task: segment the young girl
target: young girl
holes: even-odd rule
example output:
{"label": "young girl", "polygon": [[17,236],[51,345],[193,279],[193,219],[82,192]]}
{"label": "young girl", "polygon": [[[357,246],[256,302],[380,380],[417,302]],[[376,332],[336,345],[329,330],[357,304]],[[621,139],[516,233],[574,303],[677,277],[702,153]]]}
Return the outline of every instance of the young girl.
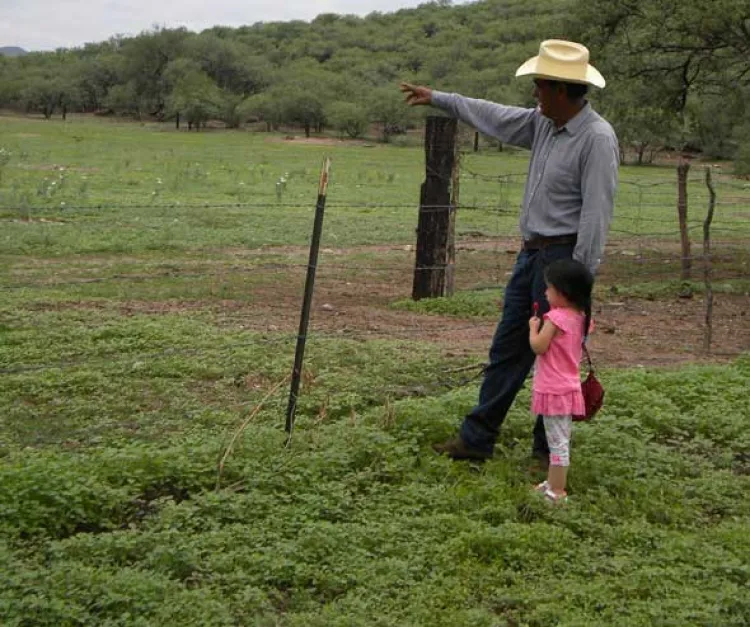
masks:
{"label": "young girl", "polygon": [[535,314],[529,321],[531,347],[537,356],[533,385],[532,413],[543,416],[547,441],[550,451],[550,463],[547,480],[536,487],[537,491],[542,492],[551,502],[565,502],[567,495],[565,488],[570,456],[569,450],[573,415],[585,414],[584,400],[582,395],[579,365],[581,360],[585,329],[589,329],[591,318],[591,295],[593,284],[593,276],[583,264],[573,260],[558,260],[545,269],[546,295],[551,310],[544,315],[544,324]]}

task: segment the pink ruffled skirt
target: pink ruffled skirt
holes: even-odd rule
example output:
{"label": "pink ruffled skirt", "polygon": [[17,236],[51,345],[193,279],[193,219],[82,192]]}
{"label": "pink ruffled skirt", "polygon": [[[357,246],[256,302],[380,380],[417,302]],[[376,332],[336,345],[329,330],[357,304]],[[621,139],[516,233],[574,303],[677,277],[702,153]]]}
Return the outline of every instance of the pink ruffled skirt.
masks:
{"label": "pink ruffled skirt", "polygon": [[532,399],[532,413],[548,416],[577,415],[585,415],[585,405],[582,392],[579,390],[563,394],[552,394],[540,392],[533,392]]}

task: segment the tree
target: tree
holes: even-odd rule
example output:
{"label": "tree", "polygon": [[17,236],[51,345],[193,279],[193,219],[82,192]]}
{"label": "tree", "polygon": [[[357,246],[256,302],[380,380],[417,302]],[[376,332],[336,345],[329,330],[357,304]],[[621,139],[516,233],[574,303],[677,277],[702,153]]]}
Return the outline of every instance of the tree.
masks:
{"label": "tree", "polygon": [[265,122],[268,131],[277,130],[284,120],[284,113],[282,108],[281,95],[275,95],[270,92],[266,92],[246,98],[240,105],[239,111],[243,121],[254,120]]}
{"label": "tree", "polygon": [[370,119],[381,126],[381,138],[383,142],[388,143],[393,135],[406,133],[411,117],[410,109],[404,105],[402,95],[394,88],[381,88],[372,91],[369,111]]}
{"label": "tree", "polygon": [[346,82],[346,78],[338,77],[320,68],[318,64],[307,60],[290,66],[279,83],[270,89],[270,93],[279,105],[283,123],[302,126],[306,136],[310,137],[312,131],[321,132],[326,122],[326,105],[334,99],[335,95],[345,95],[345,90],[340,84]]}
{"label": "tree", "polygon": [[626,148],[631,147],[635,153],[635,162],[639,165],[651,162],[655,153],[664,147],[682,143],[680,117],[676,112],[662,107],[654,106],[649,103],[649,89],[640,80],[633,80],[626,84],[618,83],[611,85],[601,94],[600,103],[603,114],[613,126],[618,136],[622,163],[626,163]]}
{"label": "tree", "polygon": [[727,84],[750,85],[750,2],[746,0],[712,0],[708,2],[685,2],[678,0],[577,0],[571,19],[571,26],[583,40],[587,41],[612,76],[626,79],[639,78],[656,88],[660,99],[652,98],[650,102],[681,112],[685,109],[690,93],[721,93]]}
{"label": "tree", "polygon": [[735,155],[734,169],[734,173],[739,176],[746,177],[750,176],[750,141],[747,140],[750,135],[750,116],[741,123],[736,126],[735,131],[735,139],[738,145],[738,148]]}
{"label": "tree", "polygon": [[138,116],[145,112],[158,116],[163,115],[169,88],[164,78],[164,73],[170,63],[184,56],[184,43],[191,36],[186,29],[157,29],[151,32],[146,32],[122,43],[121,52],[123,56],[122,82],[128,83],[138,105]]}
{"label": "tree", "polygon": [[738,133],[746,117],[746,111],[750,111],[746,104],[750,90],[727,86],[721,96],[706,94],[701,97],[690,96],[685,112],[688,145],[700,148],[706,157],[726,159],[733,158],[742,142],[742,135]]}
{"label": "tree", "polygon": [[295,90],[285,93],[281,100],[281,108],[285,122],[302,126],[305,132],[306,137],[310,137],[313,128],[320,133],[325,123],[325,107],[323,98],[314,92],[310,92],[298,86]]}
{"label": "tree", "polygon": [[83,111],[96,111],[104,107],[108,93],[114,86],[122,83],[122,60],[115,52],[107,51],[95,56],[86,57],[81,60],[77,68],[78,76],[78,84],[80,92],[80,104]]}
{"label": "tree", "polygon": [[195,125],[196,130],[205,125],[210,118],[220,115],[224,100],[221,92],[212,80],[195,62],[188,59],[178,59],[169,65],[165,71],[164,80],[171,90],[165,101],[165,111],[168,116],[181,116],[187,121],[189,130]]}
{"label": "tree", "polygon": [[[118,111],[161,119],[174,113],[167,109],[174,86],[166,75],[171,64],[182,59],[193,63],[220,91],[219,115],[232,127],[248,111],[262,105],[264,119],[273,126],[283,123],[301,125],[309,133],[323,129],[333,102],[361,102],[380,88],[396,92],[395,85],[403,79],[480,96],[485,88],[508,85],[520,60],[534,53],[542,36],[565,36],[562,19],[571,0],[494,0],[451,7],[446,2],[429,2],[415,9],[405,9],[392,14],[374,13],[365,18],[324,14],[311,22],[260,23],[239,28],[217,27],[196,34],[183,29],[156,29],[131,37],[118,36],[68,51],[32,54],[16,59],[5,59],[0,66],[0,100],[18,108],[26,108],[19,95],[31,76],[43,72],[52,61],[75,69],[78,98],[65,97],[68,107],[93,112],[109,105]],[[381,105],[370,107],[378,110],[385,140],[403,127],[397,118],[403,114],[403,106],[384,116]],[[254,99],[259,94],[270,95],[265,100]],[[385,120],[396,115],[396,123]]]}
{"label": "tree", "polygon": [[132,114],[139,120],[148,102],[140,97],[135,82],[130,81],[124,84],[118,84],[111,87],[108,91],[104,101],[104,106],[114,112],[120,114]]}
{"label": "tree", "polygon": [[44,115],[45,119],[50,119],[53,114],[60,104],[60,90],[58,82],[56,80],[39,73],[28,78],[25,86],[20,94],[20,99],[27,111],[35,111],[40,112]]}
{"label": "tree", "polygon": [[212,78],[219,88],[245,96],[260,92],[269,84],[272,68],[266,59],[254,54],[250,49],[238,42],[221,37],[213,32],[205,32],[186,42],[186,55],[197,62],[201,69]]}
{"label": "tree", "polygon": [[220,95],[219,108],[218,117],[226,124],[227,128],[237,129],[245,122],[243,105],[246,99],[241,95],[235,94],[224,90]]}
{"label": "tree", "polygon": [[327,117],[331,126],[342,134],[354,139],[362,137],[366,133],[369,123],[369,118],[366,107],[364,105],[351,102],[334,102],[327,109]]}

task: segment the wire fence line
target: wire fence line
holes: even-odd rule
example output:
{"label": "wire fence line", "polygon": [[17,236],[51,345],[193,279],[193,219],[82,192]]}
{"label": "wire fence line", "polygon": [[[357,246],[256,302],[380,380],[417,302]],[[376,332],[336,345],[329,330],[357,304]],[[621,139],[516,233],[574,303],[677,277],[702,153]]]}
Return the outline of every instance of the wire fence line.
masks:
{"label": "wire fence line", "polygon": [[[244,265],[230,265],[211,270],[199,271],[184,271],[155,267],[153,273],[117,273],[105,276],[79,277],[63,280],[50,279],[46,272],[43,280],[0,284],[0,292],[14,292],[28,290],[57,290],[65,288],[88,286],[111,282],[118,283],[141,283],[171,280],[206,279],[225,279],[261,273],[278,273],[290,278],[296,274],[301,277],[310,265],[300,262],[261,262],[268,254],[259,254],[255,261],[249,254]],[[649,250],[643,248],[644,238],[617,241],[619,247],[631,245],[632,249],[641,246],[640,252],[627,251],[624,259],[614,250],[610,251],[602,268],[606,272],[609,267],[623,262],[645,268],[642,276],[659,274],[661,265],[678,264],[686,260],[697,263],[708,260],[718,268],[725,264],[741,264],[750,262],[750,253],[741,242],[717,252],[682,255],[679,251],[665,252],[657,248]],[[416,271],[443,270],[451,264],[418,265],[413,262],[411,246],[408,252],[394,246],[395,251],[406,253],[400,263],[392,263],[382,260],[372,263],[331,261],[338,256],[332,248],[333,255],[323,254],[323,260],[316,267],[323,274],[334,272],[362,272],[387,275],[409,273]],[[492,267],[492,262],[469,260],[464,264],[464,257],[480,251],[472,246],[495,246],[481,251],[491,255],[498,254],[497,248],[508,241],[496,239],[483,239],[464,241],[466,248],[457,250],[456,267],[475,271]],[[665,275],[672,271],[662,269],[661,274]],[[514,248],[505,251],[514,252]]]}
{"label": "wire fence line", "polygon": [[[258,323],[249,331],[257,334],[252,339],[232,342],[221,346],[196,346],[166,347],[158,351],[128,352],[119,351],[93,355],[81,354],[39,363],[8,363],[0,367],[0,375],[28,374],[48,370],[65,370],[96,367],[121,369],[145,361],[191,356],[232,358],[241,356],[242,349],[263,346],[276,350],[289,350],[298,337],[292,330],[296,321],[297,299],[291,298],[285,302],[261,302],[259,312],[261,318],[275,321],[289,331],[262,332]],[[319,264],[318,297],[345,295],[335,281],[340,279],[340,273],[353,273],[348,291],[354,291],[369,300],[375,308],[383,306],[384,302],[373,302],[375,292],[385,293],[386,301],[396,299],[407,300],[413,266],[408,262],[383,266],[339,263],[327,264],[324,258]],[[343,319],[338,326],[330,323],[327,328],[317,324],[326,313],[318,306],[308,338],[312,343],[331,340],[407,339],[411,341],[424,340],[441,333],[444,328],[441,319],[423,319],[413,325],[413,317],[401,320],[376,321]],[[629,282],[641,280],[657,280],[676,277],[675,267],[663,268],[664,263],[679,266],[683,258],[677,254],[653,260],[634,257],[612,260],[606,265],[603,280],[608,285],[623,284],[618,280],[611,280],[611,274],[618,278],[617,262],[626,263]],[[513,257],[504,254],[502,264],[490,265],[486,260],[464,269],[478,271],[480,275],[461,287],[465,290],[502,289],[505,274],[509,273]],[[214,279],[218,276],[230,276],[238,271],[257,272],[257,268],[231,268],[224,272],[148,275],[99,277],[87,280],[83,285],[111,280],[139,282],[167,278],[195,279],[200,277]],[[280,272],[290,293],[299,295],[302,276],[308,267],[307,263],[271,264],[265,268]],[[449,330],[454,336],[467,332],[480,332],[486,337],[497,320],[485,317],[451,324]],[[747,267],[716,271],[715,281],[747,278]],[[79,286],[81,282],[67,282],[53,285],[31,284],[11,288],[33,290]],[[258,304],[252,297],[242,308],[242,312],[234,320],[240,324],[248,321],[247,311],[253,310]],[[715,255],[714,258],[736,264],[737,259],[731,255]],[[374,279],[366,273],[385,274],[382,278]],[[298,276],[298,282],[289,282],[290,274]],[[498,294],[497,314],[499,314],[501,294]],[[219,300],[215,305],[221,310],[224,304]],[[697,262],[703,258],[695,254],[692,259]],[[231,311],[224,319],[232,321]],[[645,266],[645,272],[640,272],[639,266]],[[401,314],[394,310],[394,318]],[[696,323],[695,332],[701,331]],[[443,269],[434,265],[431,269]]]}
{"label": "wire fence line", "polygon": [[[294,209],[310,210],[309,204],[297,204],[281,203],[269,204],[250,203],[238,205],[206,204],[189,206],[183,205],[160,205],[134,204],[122,206],[68,206],[64,208],[42,205],[25,207],[13,206],[0,206],[0,211],[6,214],[2,221],[14,220],[23,221],[26,217],[23,212],[34,213],[54,212],[60,219],[77,211],[120,211],[138,209],[153,211],[158,210],[207,210],[240,209],[244,210],[261,209],[273,209],[277,210]],[[418,201],[412,204],[359,202],[351,202],[327,205],[327,209],[354,210],[362,209],[377,210],[383,209],[413,210],[420,209],[424,211],[444,212],[450,210],[518,215],[518,207],[495,203],[473,204],[458,202],[454,205],[425,204],[420,207]],[[742,217],[750,216],[750,200],[739,198],[731,202],[727,199],[716,203],[721,206],[742,208],[746,210],[723,215]],[[672,224],[673,219],[668,217],[643,216],[641,220]],[[639,202],[638,207],[647,209],[652,208],[664,208],[664,202]],[[616,213],[616,219],[634,219],[633,217]],[[150,213],[150,217],[170,217],[172,216]],[[744,201],[749,203],[745,208]]]}
{"label": "wire fence line", "polygon": [[[719,213],[711,228],[713,252],[707,256],[701,253],[683,254],[677,246],[680,234],[675,211],[671,216],[649,215],[649,210],[676,206],[676,181],[621,181],[621,188],[636,190],[632,215],[618,215],[610,233],[610,250],[600,278],[610,286],[667,279],[679,279],[679,268],[683,262],[702,263],[708,259],[713,265],[714,281],[748,279],[750,224],[750,190],[747,197],[736,195],[719,198],[716,206],[732,212]],[[45,297],[36,291],[73,289],[113,282],[126,284],[168,280],[211,280],[214,288],[235,277],[265,274],[282,276],[275,290],[297,292],[309,264],[289,261],[262,262],[263,256],[277,254],[272,250],[248,253],[253,263],[196,271],[171,270],[148,273],[81,276],[59,281],[25,281],[0,284],[0,292],[27,292],[30,299]],[[377,306],[390,299],[407,299],[414,271],[446,269],[447,264],[415,266],[413,241],[397,264],[378,256],[372,263],[352,260],[333,261],[324,251],[318,266],[318,294],[343,294],[339,282],[346,280],[348,293],[372,294]],[[243,349],[259,346],[291,349],[299,334],[278,330],[269,338],[256,328],[257,337],[220,346],[180,346],[139,353],[78,354],[50,361],[2,364],[0,374],[21,375],[47,370],[66,370],[87,367],[127,367],[140,361],[185,356],[207,356],[237,357]],[[458,233],[455,263],[462,291],[502,288],[513,261],[520,244],[518,229],[497,228],[496,232],[465,236]],[[526,174],[484,175],[463,167],[460,182],[464,194],[472,181],[488,181],[499,185],[496,202],[422,206],[414,203],[328,201],[327,215],[362,209],[436,212],[485,213],[497,218],[518,218],[517,198],[508,192],[511,186],[523,187]],[[359,320],[315,325],[308,335],[311,341],[389,339],[423,340],[427,335],[440,334],[442,319],[424,319],[413,325],[414,316],[421,316],[419,309],[404,320],[381,325],[376,321]],[[59,211],[63,216],[72,212],[191,211],[312,209],[311,203],[260,200],[252,203],[132,203],[67,206]],[[293,327],[299,301],[293,298],[283,302],[261,302],[260,315],[285,316],[282,326]],[[455,335],[491,330],[496,321],[486,317],[450,324],[450,332]],[[20,217],[60,210],[52,204],[20,207],[0,207],[0,212]],[[747,185],[722,181],[722,190],[747,191]],[[693,217],[686,225],[691,233],[703,228],[703,220]],[[347,255],[369,254],[366,246],[352,246]],[[153,228],[144,224],[116,224],[114,228]],[[258,304],[251,290],[245,307],[251,309]],[[654,198],[655,190],[661,192],[662,202]],[[699,185],[703,180],[691,179],[691,185]],[[368,192],[374,195],[378,190],[374,185]],[[78,229],[86,222],[72,222]],[[305,254],[305,248],[300,246],[297,254]],[[478,252],[471,247],[486,246]],[[701,332],[696,322],[693,332]],[[140,298],[136,289],[131,297]],[[183,294],[191,299],[190,289]],[[395,249],[399,243],[387,243]],[[216,306],[222,307],[220,295]],[[151,218],[168,217],[151,214]],[[631,222],[633,229],[623,227]]]}

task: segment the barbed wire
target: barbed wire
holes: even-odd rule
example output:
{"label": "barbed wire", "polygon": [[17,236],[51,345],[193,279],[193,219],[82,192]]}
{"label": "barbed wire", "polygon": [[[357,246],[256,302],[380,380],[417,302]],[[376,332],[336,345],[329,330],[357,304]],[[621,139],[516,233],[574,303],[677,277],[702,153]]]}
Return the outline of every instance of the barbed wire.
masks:
{"label": "barbed wire", "polygon": [[[470,151],[460,151],[460,172],[461,176],[497,181],[520,182],[525,184],[528,174],[526,169],[522,172],[517,172],[494,174],[481,173],[471,169],[468,164],[474,159],[481,161],[483,156]],[[619,176],[619,183],[645,189],[650,189],[658,187],[676,185],[676,177],[651,180],[636,179],[630,178],[627,174]],[[714,174],[713,179],[714,184],[722,188],[736,189],[750,192],[750,181],[739,181],[730,175],[718,172],[719,168],[713,167]],[[705,181],[704,170],[707,164],[700,164],[699,166],[691,169],[686,180],[687,183],[705,188]]]}
{"label": "barbed wire", "polygon": [[[745,263],[735,254],[711,254],[708,258],[700,253],[684,256],[680,253],[643,255],[643,245],[651,238],[672,238],[681,235],[680,229],[644,230],[643,225],[676,225],[676,219],[642,214],[645,209],[664,208],[665,204],[644,198],[644,194],[670,185],[670,198],[675,198],[675,180],[635,181],[624,179],[619,182],[635,190],[638,195],[636,215],[617,215],[618,224],[633,222],[639,227],[633,230],[615,226],[609,231],[614,235],[624,235],[631,239],[616,240],[618,244],[631,243],[639,247],[638,254],[627,259],[629,266],[628,281],[676,276],[673,270],[664,270],[664,265],[709,259],[714,263],[714,280],[746,278],[746,272],[735,268],[722,268],[719,263]],[[286,346],[291,351],[299,336],[293,333],[276,333],[272,338],[260,330],[257,337],[216,346],[178,346],[140,353],[114,351],[94,356],[78,354],[50,362],[10,364],[0,368],[0,375],[18,375],[49,370],[65,370],[85,367],[104,366],[121,368],[132,367],[141,362],[195,355],[240,358],[242,349],[260,346]],[[504,216],[519,217],[517,207],[510,208],[509,187],[525,184],[526,174],[487,175],[472,171],[463,164],[460,179],[469,178],[499,182],[499,203],[466,203],[423,205],[417,203],[361,202],[327,201],[327,211],[408,209],[422,213],[464,211],[488,212],[499,220]],[[165,272],[153,274],[114,274],[110,276],[80,277],[66,281],[0,285],[0,291],[55,289],[116,281],[131,282],[228,277],[238,274],[279,272],[287,274],[305,271],[311,266],[304,263],[271,262],[244,266],[231,266],[212,271],[190,272]],[[24,214],[55,212],[59,215],[75,212],[146,210],[153,212],[210,210],[297,209],[313,210],[313,203],[261,199],[261,202],[211,203],[134,203],[60,206],[54,205],[0,207],[1,212],[19,212],[19,221],[23,221]],[[393,328],[354,328],[344,322],[342,328],[310,331],[307,338],[311,343],[326,341],[413,338],[425,339],[439,332],[439,323]],[[410,283],[412,271],[443,271],[449,264],[413,266],[411,261],[399,264],[330,263],[318,261],[319,279],[329,278],[327,273],[352,272],[379,274],[403,273],[407,278],[399,286]],[[726,214],[713,222],[711,233],[748,236],[749,227],[726,219]],[[496,319],[482,318],[464,326],[450,326],[451,334],[488,328],[496,324]],[[501,272],[510,268],[510,264],[503,266],[495,249],[496,264],[467,265],[461,268],[475,272]],[[722,199],[716,204],[750,209],[750,197],[733,196]],[[290,313],[294,308],[281,304],[264,302],[259,313],[279,312]],[[489,243],[497,247],[508,244],[508,234],[482,240],[467,240],[468,244]],[[143,223],[119,224],[115,228],[149,229],[158,227]],[[703,228],[703,221],[696,219],[687,222],[688,232]],[[750,185],[721,182],[728,189],[750,189]],[[76,227],[101,228],[101,223],[76,223]],[[510,245],[520,246],[520,236],[516,233]],[[689,184],[703,184],[703,179],[689,179]],[[747,217],[743,211],[729,214],[740,218]],[[359,288],[365,293],[369,284],[365,281]],[[331,286],[322,285],[324,293],[331,292]],[[251,299],[246,305],[250,308],[258,304]],[[278,254],[271,250],[257,255]],[[368,185],[368,192],[372,193],[375,187]],[[474,289],[492,289],[475,285]],[[151,218],[168,217],[151,214]]]}
{"label": "barbed wire", "polygon": [[[196,272],[175,270],[171,262],[165,271],[160,272],[161,267],[157,264],[155,273],[145,274],[117,274],[95,277],[82,277],[67,281],[52,281],[41,284],[47,287],[88,284],[114,280],[141,281],[175,278],[195,278],[261,271],[284,271],[309,268],[307,264],[300,262],[281,261],[276,258],[297,254],[301,256],[308,254],[307,246],[299,244],[290,250],[288,246],[247,249],[244,265],[220,266],[213,270]],[[523,243],[520,233],[493,234],[480,231],[458,231],[456,239],[456,253],[478,252],[476,246],[495,246],[495,253],[500,246],[506,247],[505,252],[516,252],[521,249]],[[402,268],[404,263],[390,264],[380,261],[375,265],[330,261],[330,259],[343,256],[365,254],[372,252],[382,253],[383,245],[365,244],[360,246],[337,248],[326,247],[322,251],[322,256],[325,260],[324,267],[346,270],[385,271]],[[656,244],[675,244],[675,237],[682,233],[679,229],[658,231],[639,231],[613,227],[609,233],[625,235],[625,238],[610,237],[607,246],[609,252],[617,247],[650,244],[658,251]],[[746,251],[741,239],[733,237],[725,240],[714,240],[716,245],[732,250]],[[391,252],[408,252],[410,257],[416,250],[416,245],[395,242],[384,245]],[[729,233],[733,235],[745,235],[744,230],[718,228],[711,229],[720,233]],[[704,228],[701,221],[687,223],[688,232]],[[27,283],[4,285],[0,289],[23,289]],[[436,266],[421,265],[413,268],[417,270],[442,269],[444,265]],[[201,250],[203,255],[209,255],[213,252],[221,255],[223,248]],[[711,259],[722,259],[721,253],[713,252]],[[705,259],[702,252],[691,258]],[[268,258],[274,261],[261,261]]]}
{"label": "barbed wire", "polygon": [[[520,214],[519,209],[494,204],[474,205],[460,203],[444,205],[419,205],[363,203],[327,206],[329,214],[335,209],[397,209],[418,211],[423,214],[448,212],[453,211],[459,212],[468,211],[485,212],[497,215],[504,215],[517,218]],[[730,231],[750,235],[750,203],[747,212],[741,212],[719,215],[711,224],[731,227]],[[617,213],[614,219],[618,222],[629,221],[650,224],[676,224],[677,216],[663,217],[638,214],[632,215]],[[140,221],[136,224],[123,222],[118,222],[111,225],[119,228],[128,228],[138,230],[163,228],[162,224],[152,224]],[[42,220],[27,220],[25,216],[19,214],[13,221],[34,224],[68,224],[64,219]],[[97,222],[81,223],[76,221],[75,228],[101,228],[101,223]],[[653,208],[664,209],[661,203],[638,203],[639,210]],[[689,218],[687,224],[692,227],[703,228],[702,218]],[[31,211],[49,211],[60,212],[55,207],[34,207]],[[284,205],[276,205],[275,208],[290,208],[303,207],[311,210],[310,205]],[[748,218],[748,225],[738,225],[736,221],[728,218]],[[199,208],[222,209],[224,205],[213,205]],[[19,209],[4,208],[0,207],[0,211],[26,211]],[[130,205],[122,208],[151,208],[144,206]],[[165,209],[176,208],[176,206],[163,205],[158,208]],[[263,207],[260,205],[247,205],[243,208]],[[150,215],[149,218],[172,217],[168,216]],[[90,208],[78,207],[71,210],[84,210]],[[0,218],[0,222],[10,220],[6,218]],[[635,233],[638,235],[650,233]],[[110,209],[116,210],[117,206]]]}
{"label": "barbed wire", "polygon": [[[201,272],[177,272],[172,270],[150,274],[115,274],[108,276],[86,277],[75,278],[65,281],[29,282],[0,285],[0,291],[11,291],[44,289],[53,290],[67,287],[92,285],[110,282],[132,282],[136,283],[149,281],[199,279],[221,277],[226,278],[263,272],[299,272],[300,277],[310,266],[304,263],[285,263],[275,262],[242,266],[228,266],[218,270]],[[318,262],[316,269],[323,274],[333,271],[359,271],[374,274],[390,274],[397,272],[440,271],[459,262],[431,265],[416,265],[410,259],[398,264],[379,263],[375,266],[358,263],[338,263]],[[737,254],[714,252],[706,256],[702,252],[686,255],[674,253],[666,254],[654,251],[659,254],[650,256],[642,252],[632,256],[628,256],[628,260],[641,264],[687,261],[703,262],[707,259],[714,263],[739,261]],[[490,264],[479,266],[475,264],[462,267],[466,271],[486,269]],[[616,263],[617,252],[608,254],[608,263]],[[483,240],[477,243],[489,244],[502,243],[497,240]],[[750,253],[738,245],[739,252],[747,253],[746,257],[750,262]],[[640,243],[640,239],[631,243]]]}

